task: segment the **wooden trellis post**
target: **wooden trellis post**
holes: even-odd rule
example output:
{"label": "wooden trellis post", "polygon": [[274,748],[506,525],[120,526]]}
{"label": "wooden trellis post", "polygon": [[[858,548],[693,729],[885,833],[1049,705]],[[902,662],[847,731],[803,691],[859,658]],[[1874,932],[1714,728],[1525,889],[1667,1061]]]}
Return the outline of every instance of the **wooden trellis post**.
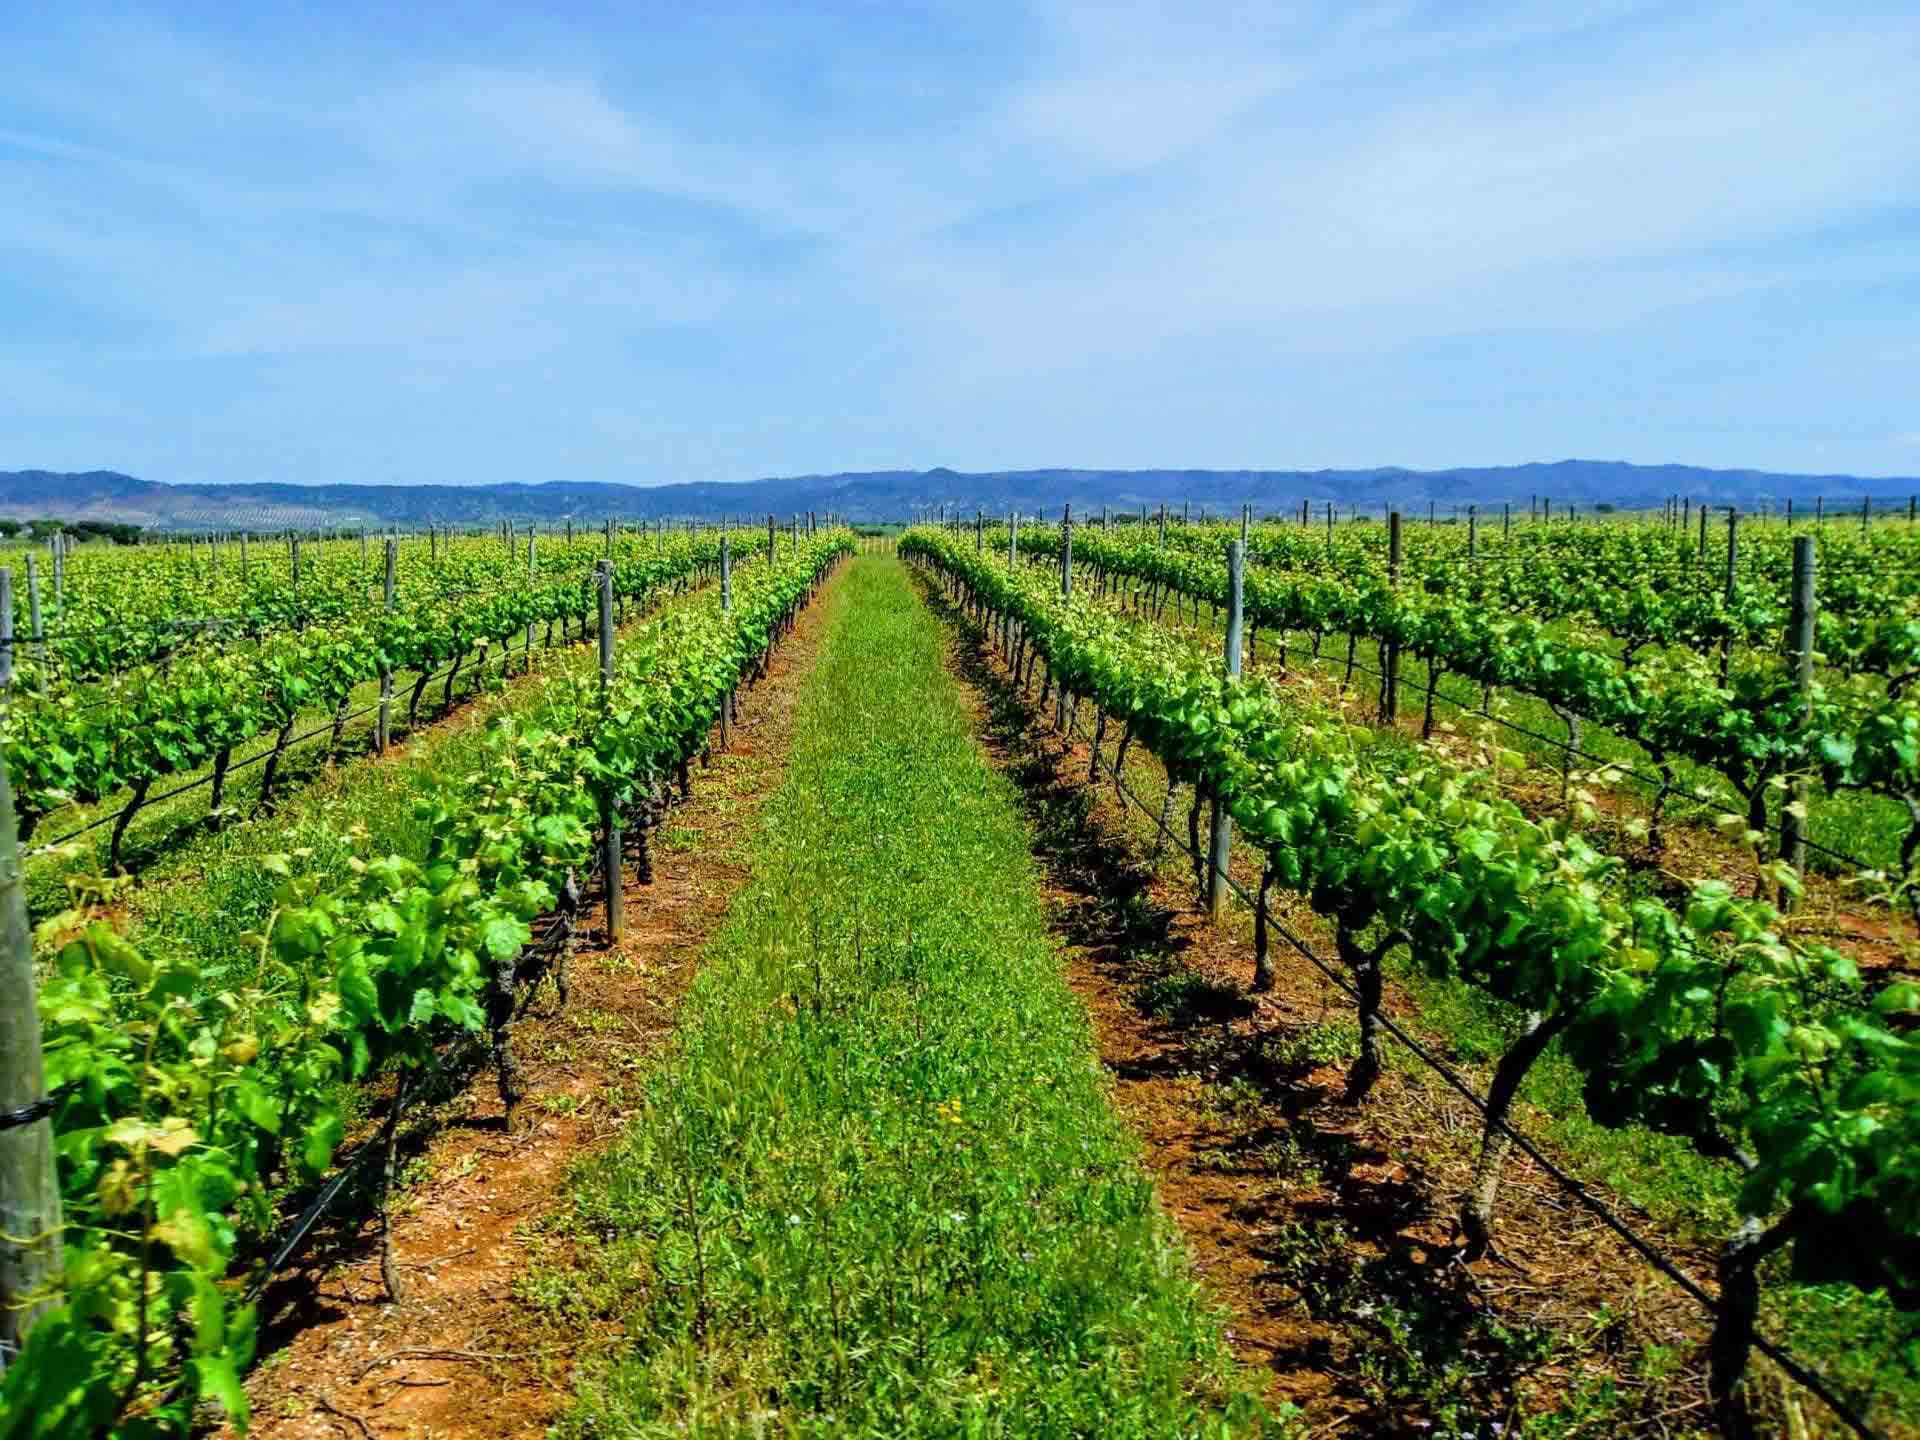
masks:
{"label": "wooden trellis post", "polygon": [[[0,1372],[18,1351],[47,1304],[25,1299],[47,1290],[62,1268],[61,1213],[50,1114],[35,1112],[47,1101],[32,949],[10,776],[0,763]],[[12,569],[0,567],[0,689],[10,688],[13,668]]]}

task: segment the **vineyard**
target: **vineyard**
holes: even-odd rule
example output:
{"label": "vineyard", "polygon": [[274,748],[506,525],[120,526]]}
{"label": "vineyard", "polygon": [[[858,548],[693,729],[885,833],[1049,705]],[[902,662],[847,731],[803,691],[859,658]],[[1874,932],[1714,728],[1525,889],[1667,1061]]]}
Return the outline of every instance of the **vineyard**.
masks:
{"label": "vineyard", "polygon": [[[548,971],[564,1000],[566,947],[581,892],[631,834],[645,879],[646,833],[716,722],[847,541],[835,534],[769,546],[764,535],[635,540],[623,556],[608,534],[607,555],[521,571],[518,556],[437,569],[416,606],[396,606],[394,546],[386,547],[383,605],[356,618],[365,575],[351,555],[330,555],[302,593],[290,568],[282,585],[243,572],[233,601],[256,634],[113,672],[90,684],[23,665],[5,751],[23,823],[73,801],[126,791],[128,816],[154,780],[214,757],[217,790],[225,751],[278,727],[259,800],[271,802],[271,767],[305,707],[344,709],[355,683],[402,669],[447,665],[449,693],[461,659],[525,637],[521,660],[531,666],[536,624],[583,630],[598,606],[601,667],[551,675],[533,706],[499,723],[466,773],[439,775],[414,816],[409,851],[349,853],[343,872],[316,875],[307,854],[258,854],[254,863],[274,887],[262,930],[237,937],[250,953],[211,961],[191,948],[152,954],[105,918],[111,882],[72,884],[78,904],[43,919],[37,931],[51,950],[38,995],[52,1143],[58,1155],[66,1283],[4,1381],[9,1433],[88,1434],[123,1424],[186,1426],[203,1398],[243,1415],[238,1373],[251,1351],[249,1312],[222,1287],[242,1239],[271,1233],[278,1198],[328,1174],[345,1133],[343,1086],[390,1079],[389,1141],[415,1080],[442,1065],[449,1033],[484,1037],[506,1103],[514,1101],[513,1014]],[[724,605],[669,610],[612,646],[613,608],[724,564]],[[113,611],[112,594],[167,583],[164,573],[101,576],[97,615]],[[77,628],[86,590],[71,609],[56,605],[48,634]],[[20,908],[20,858],[9,854],[14,908]],[[732,568],[734,546],[763,562]]]}
{"label": "vineyard", "polygon": [[[278,1434],[879,1434],[1916,1436],[1920,1404],[1920,541],[1903,522],[1793,527],[1689,512],[1611,523],[1335,521],[922,524],[891,544],[808,522],[20,551],[0,573],[8,993],[0,997],[0,1437],[170,1436],[226,1423]],[[508,1260],[410,1241],[458,1173],[445,1148],[481,1095],[514,1153],[553,1153]],[[720,831],[744,868],[717,894],[685,989],[664,985],[666,908],[721,875]],[[345,1374],[339,1332],[311,1313],[316,1277],[350,1278],[393,1337]],[[600,1024],[572,998],[587,971],[594,993],[653,991],[672,1017],[657,1039]],[[450,1333],[431,1300],[439,1265],[503,1265],[474,1326]],[[591,1143],[540,1138],[580,1104],[597,1117]],[[555,1098],[586,1052],[605,1072]],[[683,820],[700,786],[718,818]]]}

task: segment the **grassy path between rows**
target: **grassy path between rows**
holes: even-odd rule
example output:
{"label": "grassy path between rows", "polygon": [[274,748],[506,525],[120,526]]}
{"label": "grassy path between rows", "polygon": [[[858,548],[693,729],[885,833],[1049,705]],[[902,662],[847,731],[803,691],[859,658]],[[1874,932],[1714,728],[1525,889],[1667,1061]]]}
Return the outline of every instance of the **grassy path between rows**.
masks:
{"label": "grassy path between rows", "polygon": [[[350,691],[347,708],[354,717],[343,727],[337,752],[330,744],[331,706],[309,706],[297,715],[293,734],[304,739],[286,748],[276,771],[273,810],[255,815],[263,774],[261,758],[273,750],[276,737],[269,731],[235,747],[224,800],[229,822],[221,832],[208,829],[211,763],[171,775],[154,785],[155,800],[142,806],[127,829],[122,862],[143,884],[192,867],[209,834],[239,835],[275,829],[275,817],[288,814],[309,790],[322,790],[345,777],[363,777],[373,768],[413,764],[423,750],[437,750],[446,735],[485,729],[473,719],[496,711],[499,699],[535,694],[540,680],[598,663],[595,645],[575,628],[563,626],[554,640],[538,637],[531,658],[518,641],[504,650],[491,642],[479,648],[484,660],[468,652],[450,686],[443,665],[434,671],[411,724],[408,718],[418,671],[396,671],[391,716],[392,749],[385,758],[374,755],[375,715],[359,713],[378,702],[379,681],[366,681]],[[26,872],[30,912],[38,919],[65,906],[69,878],[109,873],[110,826],[89,830],[50,852],[35,854],[38,847],[121,812],[131,795],[123,788],[93,804],[75,804],[46,817],[30,839]],[[681,605],[711,600],[718,587],[696,578],[683,593],[666,586],[628,607],[619,634]]]}
{"label": "grassy path between rows", "polygon": [[605,908],[591,895],[581,917],[584,941],[573,954],[571,999],[563,1008],[540,996],[516,1025],[513,1041],[528,1099],[507,1126],[492,1073],[477,1073],[463,1091],[401,1134],[401,1190],[392,1245],[407,1286],[401,1302],[388,1304],[375,1229],[360,1225],[364,1204],[324,1228],[299,1268],[271,1286],[263,1302],[262,1362],[250,1380],[254,1440],[339,1440],[338,1410],[364,1417],[379,1440],[398,1435],[446,1440],[516,1440],[540,1434],[572,1398],[572,1357],[600,1352],[603,1336],[552,1326],[516,1292],[516,1282],[545,1241],[529,1224],[562,1203],[574,1168],[619,1138],[642,1082],[669,1043],[698,960],[748,876],[748,847],[759,834],[759,813],[786,773],[797,697],[843,604],[844,567],[773,652],[767,675],[747,690],[726,748],[693,772],[692,795],[677,801],[653,836],[651,884],[641,885],[629,869],[628,928],[620,945],[603,949]]}
{"label": "grassy path between rows", "polygon": [[525,1279],[526,1291],[581,1324],[617,1319],[628,1339],[586,1375],[562,1436],[723,1434],[1172,1436],[1282,1433],[1231,1356],[1108,1097],[1086,1016],[1064,981],[1013,786],[988,767],[945,659],[946,635],[892,557],[863,556],[846,577],[847,599],[800,701],[792,768],[764,813],[750,880],[706,954],[670,1055],[652,1078],[629,1135],[580,1176],[569,1206],[552,1221],[557,1256]]}
{"label": "grassy path between rows", "polygon": [[[536,655],[536,670],[502,676],[498,664],[488,667],[482,685],[444,713],[437,709],[410,732],[402,732],[386,757],[364,752],[332,765],[318,746],[281,774],[279,803],[271,813],[235,821],[218,830],[194,826],[130,880],[118,882],[114,909],[139,944],[158,956],[190,949],[204,961],[213,952],[232,959],[227,975],[251,984],[259,950],[257,935],[272,912],[278,877],[260,864],[264,853],[292,854],[295,873],[337,881],[360,852],[421,854],[429,826],[415,808],[439,789],[445,776],[463,774],[484,761],[489,724],[501,716],[525,714],[539,707],[550,683],[564,683],[599,664],[593,646],[570,641]],[[616,639],[685,606],[717,604],[712,589],[696,587],[689,594],[661,596],[620,627]],[[39,878],[38,908],[55,909],[55,876]],[[67,863],[66,871],[82,876],[93,873],[84,858]]]}
{"label": "grassy path between rows", "polygon": [[[1606,1127],[1588,1116],[1581,1074],[1555,1043],[1521,1085],[1524,1127],[1585,1182],[1603,1186],[1666,1233],[1657,1237],[1669,1251],[1692,1250],[1686,1264],[1698,1275],[1711,1277],[1716,1249],[1738,1224],[1739,1171],[1702,1154],[1685,1140],[1639,1126]],[[1763,1298],[1763,1329],[1869,1409],[1885,1415],[1920,1414],[1920,1351],[1915,1330],[1883,1296],[1788,1282],[1785,1261],[1777,1261]],[[1387,957],[1386,971],[1403,1004],[1399,1014],[1486,1090],[1493,1064],[1511,1043],[1523,1019],[1516,1010],[1459,981],[1429,978],[1398,948]],[[1823,929],[1866,968],[1901,949],[1898,938],[1850,888],[1817,875],[1799,915],[1812,935]],[[1673,906],[1672,886],[1721,873],[1738,885],[1750,860],[1735,847],[1714,848],[1697,836],[1668,850],[1659,869],[1629,870],[1629,879],[1649,897]],[[1311,666],[1297,639],[1288,674],[1275,672],[1271,635],[1265,635],[1252,668],[1271,677],[1283,694],[1305,694],[1318,704],[1339,705],[1334,688],[1345,645],[1329,636],[1319,668]],[[1401,731],[1372,727],[1379,744],[1417,747],[1426,668],[1410,654],[1404,657]],[[1198,621],[1175,619],[1171,605],[1163,617],[1136,623],[1189,635],[1206,653],[1219,653],[1220,622],[1203,607]],[[1332,950],[1332,930],[1303,903],[1280,892],[1270,904],[1290,928]],[[1164,794],[1165,769],[1140,746],[1127,765],[1141,794]],[[1329,1059],[1349,1060],[1357,1051],[1357,1031],[1344,1016],[1323,1037]],[[1509,796],[1537,819],[1560,810],[1540,786],[1531,794],[1510,789]],[[1363,672],[1356,681],[1357,722],[1372,725],[1374,682]],[[1257,854],[1236,843],[1241,883],[1252,889],[1259,873]],[[1389,1047],[1387,1063],[1424,1086],[1420,1066],[1397,1047]],[[1588,829],[1589,839],[1626,854],[1626,834]],[[1441,685],[1465,698],[1478,690],[1455,676]],[[1860,943],[1861,926],[1881,926],[1882,943]],[[1521,722],[1551,734],[1557,721],[1544,724],[1520,707]],[[1628,742],[1603,735],[1610,756],[1632,749]],[[1455,763],[1471,763],[1472,750],[1463,744],[1452,751]],[[1540,705],[1517,691],[1505,697],[1518,707]],[[1359,651],[1362,666],[1378,662],[1368,642]],[[1179,874],[1185,860],[1169,847],[1168,865]],[[1253,919],[1242,911],[1235,923],[1250,934]],[[1668,834],[1676,842],[1687,827],[1674,824]],[[1546,752],[1526,747],[1536,761]]]}

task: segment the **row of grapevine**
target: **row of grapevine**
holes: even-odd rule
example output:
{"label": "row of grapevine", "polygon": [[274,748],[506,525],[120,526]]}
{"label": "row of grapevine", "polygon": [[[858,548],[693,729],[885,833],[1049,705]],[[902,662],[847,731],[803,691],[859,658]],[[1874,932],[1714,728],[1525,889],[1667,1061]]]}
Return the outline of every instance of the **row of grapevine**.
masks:
{"label": "row of grapevine", "polygon": [[[1256,567],[1244,579],[1247,622],[1283,643],[1300,634],[1317,654],[1329,633],[1394,645],[1426,662],[1435,681],[1449,673],[1536,697],[1561,713],[1605,728],[1643,747],[1671,782],[1671,760],[1688,760],[1722,775],[1743,800],[1752,834],[1765,834],[1768,798],[1790,777],[1818,777],[1830,792],[1850,788],[1890,798],[1916,814],[1901,851],[1904,873],[1920,859],[1920,702],[1895,686],[1868,692],[1816,680],[1808,694],[1780,655],[1746,651],[1731,660],[1688,649],[1683,641],[1640,661],[1564,634],[1531,613],[1508,614],[1410,586],[1396,588],[1387,577],[1304,576]],[[1226,599],[1229,567],[1216,554],[1105,537],[1096,532],[1075,535],[1076,557],[1102,573],[1170,593],[1218,605]],[[1031,554],[1058,554],[1058,528],[1021,533],[1020,546]]]}
{"label": "row of grapevine", "polygon": [[[1792,535],[1779,530],[1734,535],[1731,567],[1719,533],[1712,554],[1651,526],[1529,531],[1509,542],[1485,545],[1407,528],[1399,575],[1402,588],[1544,620],[1575,617],[1619,638],[1628,655],[1645,645],[1774,647],[1790,607]],[[1821,542],[1821,606],[1817,644],[1828,665],[1847,674],[1900,675],[1920,662],[1920,537],[1902,533],[1865,542],[1841,535]],[[1288,572],[1292,578],[1334,576],[1359,584],[1386,580],[1389,564],[1387,527],[1371,527],[1340,537],[1338,545],[1295,528],[1267,526],[1249,529],[1246,555],[1256,568]],[[1168,547],[1218,558],[1231,534],[1220,527],[1183,527],[1169,533]]]}
{"label": "row of grapevine", "polygon": [[1144,744],[1176,780],[1225,805],[1239,834],[1264,855],[1263,886],[1295,891],[1331,921],[1358,995],[1362,1048],[1348,1080],[1351,1099],[1362,1100],[1379,1071],[1377,1028],[1381,959],[1397,945],[1426,973],[1471,985],[1529,1018],[1496,1069],[1476,1181],[1459,1214],[1470,1257],[1490,1245],[1508,1105],[1530,1065],[1555,1042],[1584,1075],[1589,1112],[1602,1125],[1642,1125],[1680,1136],[1746,1171],[1740,1202],[1751,1222],[1727,1249],[1713,1385],[1731,1417],[1757,1311],[1752,1277],[1761,1258],[1784,1250],[1798,1279],[1885,1290],[1902,1308],[1920,1308],[1920,1049],[1910,1032],[1920,987],[1903,981],[1868,995],[1847,956],[1784,934],[1768,904],[1736,898],[1723,882],[1699,882],[1681,912],[1634,896],[1615,862],[1563,823],[1532,821],[1500,793],[1494,776],[1464,771],[1429,753],[1384,750],[1336,714],[1291,701],[1262,679],[1229,677],[1175,638],[1083,598],[1063,598],[1057,579],[929,529],[908,534],[901,549],[945,575],[997,630],[1016,670],[1044,661],[1050,684],[1090,701],[1122,728],[1121,749]]}
{"label": "row of grapevine", "polygon": [[534,923],[579,892],[603,812],[644,819],[659,788],[699,753],[737,686],[750,676],[850,540],[828,532],[734,576],[728,610],[716,603],[674,608],[622,640],[611,680],[572,674],[550,680],[536,705],[490,730],[483,763],[440,784],[424,811],[420,854],[365,854],[337,884],[302,873],[294,857],[260,857],[280,879],[257,978],[244,988],[184,955],[158,962],[102,920],[80,912],[41,927],[66,936],[38,997],[64,1208],[65,1271],[22,1351],[0,1378],[0,1437],[185,1434],[208,1399],[245,1423],[240,1376],[252,1353],[254,1317],[226,1283],[236,1255],[273,1226],[275,1191],[326,1170],[343,1138],[340,1087],[391,1074],[395,1107],[452,1036],[492,1036],[508,1103],[514,1081],[503,1039],[534,950]]}
{"label": "row of grapevine", "polygon": [[[13,780],[22,838],[30,837],[43,817],[73,802],[89,803],[128,792],[116,838],[158,781],[213,763],[218,784],[235,747],[270,734],[284,747],[298,715],[316,708],[340,713],[357,685],[405,670],[418,673],[406,710],[410,725],[432,673],[490,644],[508,648],[516,637],[531,637],[537,625],[584,628],[594,604],[587,567],[570,565],[450,604],[431,593],[389,610],[372,610],[319,627],[276,632],[260,642],[210,646],[163,666],[142,666],[117,676],[93,694],[41,693],[23,686],[14,696],[0,732],[0,752]],[[677,537],[671,546],[649,547],[615,567],[616,594],[623,605],[711,570],[719,561],[719,540]],[[766,543],[750,534],[737,538],[739,549],[749,554]]]}
{"label": "row of grapevine", "polygon": [[[1472,528],[1406,527],[1399,571],[1403,587],[1546,620],[1572,619],[1616,637],[1629,655],[1644,645],[1773,646],[1790,605],[1793,531],[1750,528],[1720,519],[1708,544],[1649,525],[1529,528],[1483,538]],[[1920,664],[1920,533],[1900,529],[1858,538],[1843,533],[1822,538],[1820,649],[1828,665],[1847,674],[1869,674],[1906,683]],[[1334,528],[1269,523],[1241,528],[1216,524],[1109,525],[1082,526],[1083,537],[1097,528],[1100,540],[1218,557],[1233,534],[1244,536],[1248,565],[1319,578],[1330,576],[1359,584],[1385,580],[1389,567],[1388,526],[1371,524]],[[1004,549],[1006,524],[975,520]]]}
{"label": "row of grapevine", "polygon": [[[209,640],[256,639],[277,631],[356,618],[379,606],[383,580],[383,538],[364,534],[357,540],[209,541],[156,547],[56,547],[6,559],[15,571],[14,632],[20,644],[19,667],[38,689],[54,689],[96,679],[140,663],[160,661]],[[400,593],[407,603],[455,602],[560,575],[585,575],[600,557],[614,561],[617,568],[647,563],[689,536],[657,529],[641,534],[608,526],[603,531],[551,536],[456,537],[438,532],[395,539]],[[27,560],[41,561],[41,568],[29,573]]]}

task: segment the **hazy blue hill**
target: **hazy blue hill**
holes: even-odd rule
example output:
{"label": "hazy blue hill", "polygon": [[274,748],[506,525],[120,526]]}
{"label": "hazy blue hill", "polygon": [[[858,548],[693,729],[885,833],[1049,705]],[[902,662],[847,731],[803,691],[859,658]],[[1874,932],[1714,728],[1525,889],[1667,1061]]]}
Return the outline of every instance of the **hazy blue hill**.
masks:
{"label": "hazy blue hill", "polygon": [[833,510],[858,519],[899,519],[940,503],[965,511],[1053,510],[1069,502],[1081,511],[1188,505],[1218,514],[1252,501],[1262,513],[1293,513],[1302,499],[1382,510],[1389,503],[1416,514],[1476,503],[1492,514],[1505,502],[1525,509],[1536,495],[1562,506],[1654,507],[1674,493],[1716,505],[1810,505],[1819,496],[1833,509],[1856,513],[1864,497],[1904,507],[1920,479],[1788,474],[1566,459],[1549,463],[1423,471],[1394,467],[1348,470],[1043,469],[977,473],[892,470],[649,487],[574,481],[480,485],[397,486],[249,484],[161,484],[106,470],[67,474],[37,470],[0,472],[0,515],[112,519],[163,527],[490,524],[503,519],[544,521],[742,516]]}

